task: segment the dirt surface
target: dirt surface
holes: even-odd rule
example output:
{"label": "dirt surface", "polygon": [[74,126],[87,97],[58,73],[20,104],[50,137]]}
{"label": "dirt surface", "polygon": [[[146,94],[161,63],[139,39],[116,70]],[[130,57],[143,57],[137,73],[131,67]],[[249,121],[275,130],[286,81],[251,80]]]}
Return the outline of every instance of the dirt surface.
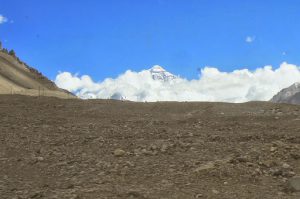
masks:
{"label": "dirt surface", "polygon": [[255,102],[240,104],[210,103],[139,103],[98,100],[69,100],[20,96],[0,96],[0,198],[17,199],[17,198],[98,199],[130,198],[135,199],[188,199],[193,198],[248,199],[300,199],[300,193],[291,187],[290,180],[298,186],[300,171],[300,106]]}

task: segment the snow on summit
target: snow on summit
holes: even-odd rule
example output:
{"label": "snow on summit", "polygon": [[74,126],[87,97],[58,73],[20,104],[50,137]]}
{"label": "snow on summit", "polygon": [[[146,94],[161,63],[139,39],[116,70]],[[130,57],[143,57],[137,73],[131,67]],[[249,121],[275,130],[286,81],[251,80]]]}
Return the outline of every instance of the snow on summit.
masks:
{"label": "snow on summit", "polygon": [[167,82],[169,81],[177,78],[178,77],[169,72],[165,70],[165,69],[158,65],[156,65],[154,66],[150,69],[149,70],[151,74],[153,79],[156,80],[161,80]]}

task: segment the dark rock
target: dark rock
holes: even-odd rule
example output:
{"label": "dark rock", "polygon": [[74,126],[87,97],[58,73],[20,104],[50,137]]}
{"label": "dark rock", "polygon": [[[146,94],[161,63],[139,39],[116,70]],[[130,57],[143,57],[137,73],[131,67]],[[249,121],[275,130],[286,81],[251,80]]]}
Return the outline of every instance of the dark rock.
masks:
{"label": "dark rock", "polygon": [[291,191],[300,192],[300,176],[295,176],[297,177],[294,177],[288,180],[288,185]]}

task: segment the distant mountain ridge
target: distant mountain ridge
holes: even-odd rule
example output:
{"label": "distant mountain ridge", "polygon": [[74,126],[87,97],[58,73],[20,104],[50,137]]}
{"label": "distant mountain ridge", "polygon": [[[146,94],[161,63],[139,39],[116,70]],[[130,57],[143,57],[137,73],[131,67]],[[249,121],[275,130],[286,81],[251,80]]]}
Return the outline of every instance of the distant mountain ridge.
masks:
{"label": "distant mountain ridge", "polygon": [[55,83],[50,80],[35,69],[29,66],[20,60],[16,55],[14,51],[9,51],[0,47],[0,94],[16,94],[38,96],[53,96],[63,98],[76,98],[73,94],[65,90],[58,88]]}
{"label": "distant mountain ridge", "polygon": [[290,87],[283,89],[273,97],[270,101],[276,103],[283,103],[296,104],[300,104],[300,82],[297,82],[290,86]]}

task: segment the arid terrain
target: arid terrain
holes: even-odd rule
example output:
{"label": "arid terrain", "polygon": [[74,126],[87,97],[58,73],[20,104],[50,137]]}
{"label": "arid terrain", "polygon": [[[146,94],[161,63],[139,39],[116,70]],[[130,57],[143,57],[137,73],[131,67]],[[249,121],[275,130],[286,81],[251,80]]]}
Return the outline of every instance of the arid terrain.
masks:
{"label": "arid terrain", "polygon": [[0,94],[17,94],[33,96],[53,96],[61,98],[76,98],[73,94],[65,90],[59,88],[51,81],[45,76],[41,73],[35,69],[29,66],[18,58],[16,55],[12,55],[8,54],[4,49],[0,49]]}
{"label": "arid terrain", "polygon": [[300,165],[300,106],[262,102],[255,102],[240,104],[212,103],[140,103],[100,100],[59,99],[53,98],[9,95],[1,95],[0,100],[0,199],[36,199],[40,198],[59,199],[115,199],[119,198],[144,199],[186,199],[199,198],[242,199],[300,199],[299,185]]}

